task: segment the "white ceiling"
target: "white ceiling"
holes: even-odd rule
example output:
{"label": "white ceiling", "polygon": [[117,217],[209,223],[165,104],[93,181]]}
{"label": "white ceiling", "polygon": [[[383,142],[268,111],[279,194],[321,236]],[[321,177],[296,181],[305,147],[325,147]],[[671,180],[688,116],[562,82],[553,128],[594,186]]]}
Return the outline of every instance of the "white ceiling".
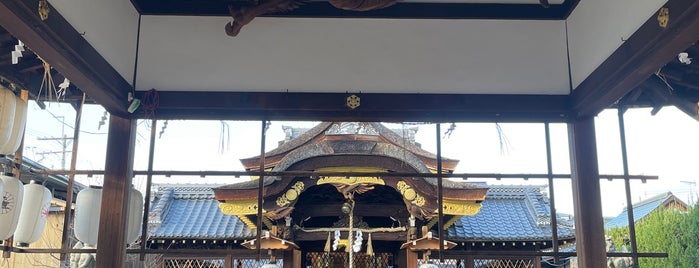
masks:
{"label": "white ceiling", "polygon": [[[566,36],[566,21],[468,20],[352,19],[285,18],[258,18],[244,28],[238,37],[232,38],[225,35],[223,26],[231,19],[224,17],[142,16],[136,89],[224,91],[317,92],[446,93],[531,94],[566,94],[570,93]],[[632,15],[624,15],[624,8],[635,5],[638,0],[617,0],[625,3],[609,3],[605,0],[588,0],[581,12],[576,10],[568,22],[568,36],[572,42],[570,48],[572,75],[576,84],[598,66],[620,43],[609,40],[623,31],[621,37],[627,36],[652,14],[662,0],[644,0]],[[132,82],[138,29],[138,14],[129,1],[53,0],[52,4],[128,82]],[[597,40],[598,35],[606,38]],[[535,3],[539,0],[526,0]]]}
{"label": "white ceiling", "polygon": [[228,22],[228,18],[195,17],[143,16],[137,84],[138,89],[190,90],[194,89],[248,91],[334,92],[433,93],[519,93],[568,94],[565,48],[564,25],[559,21],[389,20],[371,19],[338,19],[258,18],[244,28],[239,36],[231,38],[224,34],[223,25]]}

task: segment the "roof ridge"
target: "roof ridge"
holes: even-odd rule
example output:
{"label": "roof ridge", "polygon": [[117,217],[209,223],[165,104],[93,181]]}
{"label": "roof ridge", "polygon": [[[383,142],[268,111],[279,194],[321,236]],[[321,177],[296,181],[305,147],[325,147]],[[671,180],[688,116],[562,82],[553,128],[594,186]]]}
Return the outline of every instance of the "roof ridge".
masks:
{"label": "roof ridge", "polygon": [[639,206],[641,206],[655,201],[667,199],[675,195],[670,191],[669,191],[651,197],[647,199],[643,200],[633,204],[634,207]]}

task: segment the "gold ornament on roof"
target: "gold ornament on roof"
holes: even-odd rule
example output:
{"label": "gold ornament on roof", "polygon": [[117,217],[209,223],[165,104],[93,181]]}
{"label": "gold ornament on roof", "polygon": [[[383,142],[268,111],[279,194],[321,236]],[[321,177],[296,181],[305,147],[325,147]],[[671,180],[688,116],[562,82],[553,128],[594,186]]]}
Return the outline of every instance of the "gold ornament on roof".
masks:
{"label": "gold ornament on roof", "polygon": [[277,198],[276,203],[277,205],[281,207],[286,206],[290,204],[296,200],[300,194],[304,189],[304,183],[300,181],[297,181],[291,188],[287,190],[284,194]]}
{"label": "gold ornament on roof", "polygon": [[226,201],[219,204],[219,207],[224,214],[237,216],[244,215],[250,215],[257,214],[258,210],[258,204],[257,200],[242,200],[238,201]]}
{"label": "gold ornament on roof", "polygon": [[423,197],[419,194],[409,185],[403,181],[399,181],[397,184],[397,187],[399,191],[404,198],[414,204],[418,206],[424,206],[426,202],[425,198]]}
{"label": "gold ornament on roof", "polygon": [[475,215],[479,212],[482,206],[482,203],[477,203],[473,201],[466,201],[447,199],[443,199],[442,203],[443,205],[443,213],[450,215],[462,215],[466,216],[466,215],[470,216]]}
{"label": "gold ornament on roof", "polygon": [[331,184],[354,185],[361,184],[374,185],[385,185],[384,180],[377,177],[356,177],[350,176],[346,177],[336,176],[332,176],[328,177],[322,177],[317,181],[316,185],[327,184]]}

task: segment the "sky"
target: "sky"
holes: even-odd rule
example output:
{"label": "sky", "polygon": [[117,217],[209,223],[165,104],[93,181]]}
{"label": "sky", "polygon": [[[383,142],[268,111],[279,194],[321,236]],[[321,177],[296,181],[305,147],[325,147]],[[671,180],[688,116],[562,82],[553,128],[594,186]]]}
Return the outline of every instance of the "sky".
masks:
{"label": "sky", "polygon": [[[670,191],[686,202],[697,202],[698,178],[696,165],[699,148],[699,123],[673,107],[665,107],[656,115],[650,115],[650,109],[629,109],[625,115],[629,169],[631,175],[657,175],[660,179],[644,183],[632,181],[632,202]],[[532,173],[543,174],[547,172],[544,130],[544,124],[520,123],[505,123],[497,125],[493,123],[458,123],[449,136],[444,134],[451,124],[441,124],[442,153],[444,157],[460,160],[455,173]],[[261,121],[176,121],[158,122],[154,170],[243,170],[238,159],[259,155]],[[73,134],[75,111],[69,105],[52,103],[43,111],[31,101],[25,141],[25,155],[53,169],[63,169],[63,136],[70,138]],[[104,110],[100,106],[86,105],[83,111],[76,169],[102,170],[105,162],[108,121],[101,125]],[[606,110],[596,117],[598,159],[600,174],[623,174],[621,150],[616,110]],[[553,173],[570,174],[566,124],[551,124]],[[623,180],[602,181],[603,214],[607,217],[617,216],[626,205]],[[134,170],[147,170],[150,121],[139,121]],[[425,150],[436,152],[436,130],[434,124],[386,124],[392,129],[419,127],[416,139]],[[570,180],[556,180],[554,187],[558,212],[573,214]],[[233,183],[247,178],[219,177],[154,177],[154,183]],[[318,122],[285,122],[273,121],[267,132],[266,151],[273,149],[284,136],[281,126],[286,125],[309,128]],[[530,184],[546,186],[548,181],[541,179],[521,180],[471,178],[467,181],[485,181],[489,184]],[[101,185],[101,175],[79,176],[77,180],[86,185]],[[66,151],[65,169],[70,168],[71,139],[65,139]],[[133,179],[138,189],[145,187],[145,177],[139,176]]]}

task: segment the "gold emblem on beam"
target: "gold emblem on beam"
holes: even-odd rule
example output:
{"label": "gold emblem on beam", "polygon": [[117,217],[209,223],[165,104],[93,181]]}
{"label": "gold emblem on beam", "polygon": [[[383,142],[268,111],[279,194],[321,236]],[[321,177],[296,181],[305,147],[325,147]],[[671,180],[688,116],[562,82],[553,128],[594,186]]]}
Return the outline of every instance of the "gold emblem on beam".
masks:
{"label": "gold emblem on beam", "polygon": [[418,206],[424,206],[426,202],[425,198],[419,194],[409,185],[403,181],[399,181],[397,184],[397,187],[399,191],[404,198],[414,204]]}
{"label": "gold emblem on beam", "polygon": [[482,206],[482,203],[477,203],[473,201],[466,201],[447,199],[443,199],[442,204],[443,202],[443,213],[450,215],[466,215],[470,216],[475,215],[479,212]]}
{"label": "gold emblem on beam", "polygon": [[297,181],[291,188],[287,190],[284,194],[277,198],[276,203],[277,205],[281,207],[286,206],[295,201],[303,190],[304,190],[304,183],[300,181]]}
{"label": "gold emblem on beam", "polygon": [[[227,201],[219,203],[219,207],[222,212],[227,215],[241,216],[242,215],[253,215],[258,213],[258,204],[257,200],[243,200],[239,201]],[[263,213],[265,212],[263,209]]]}
{"label": "gold emblem on beam", "polygon": [[357,96],[353,94],[353,95],[348,96],[346,100],[346,106],[351,109],[355,109],[360,106],[360,98]]}
{"label": "gold emblem on beam", "polygon": [[38,13],[40,17],[41,20],[44,21],[49,18],[48,17],[50,12],[50,9],[49,4],[47,0],[39,0],[38,5]]}
{"label": "gold emblem on beam", "polygon": [[659,12],[657,18],[659,25],[662,28],[667,28],[669,21],[669,9],[666,7],[664,7],[659,10]]}

